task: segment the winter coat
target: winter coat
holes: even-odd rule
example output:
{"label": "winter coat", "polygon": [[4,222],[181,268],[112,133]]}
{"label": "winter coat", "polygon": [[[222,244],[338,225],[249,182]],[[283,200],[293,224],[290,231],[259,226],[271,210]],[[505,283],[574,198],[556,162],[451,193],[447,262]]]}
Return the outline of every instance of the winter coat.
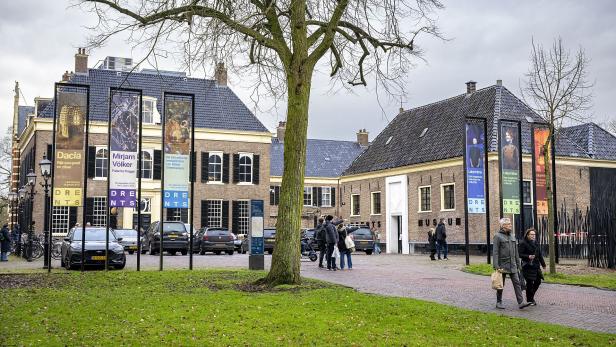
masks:
{"label": "winter coat", "polygon": [[329,244],[334,244],[338,243],[338,239],[339,237],[338,233],[334,224],[329,221],[327,221],[325,225],[326,229],[326,242]]}
{"label": "winter coat", "polygon": [[10,250],[11,241],[10,237],[9,230],[8,228],[1,228],[0,233],[2,233],[2,240],[0,243],[0,251],[3,252],[9,252]]}
{"label": "winter coat", "polygon": [[428,231],[428,240],[430,251],[432,251],[436,250],[436,236],[433,232],[432,236]]}
{"label": "winter coat", "polygon": [[436,229],[436,241],[445,241],[447,236],[446,231],[445,224],[443,223],[439,223]]}
{"label": "winter coat", "polygon": [[340,252],[345,252],[343,251],[349,250],[348,249],[346,245],[345,240],[348,234],[352,233],[358,229],[360,229],[357,227],[344,227],[338,231],[339,237],[338,244],[338,248]]}
{"label": "winter coat", "polygon": [[326,244],[326,228],[325,223],[321,223],[316,227],[315,232],[315,239],[318,245],[321,246]]}
{"label": "winter coat", "polygon": [[494,235],[493,244],[493,269],[502,269],[504,273],[514,273],[519,272],[519,262],[517,241],[513,233],[506,234],[502,229]]}
{"label": "winter coat", "polygon": [[[542,279],[543,275],[540,267],[546,267],[546,264],[542,256],[540,248],[534,241],[524,240],[519,245],[519,255],[521,260],[522,272],[523,275],[526,279],[534,281],[538,278]],[[530,255],[535,255],[535,258],[531,261],[529,258]]]}

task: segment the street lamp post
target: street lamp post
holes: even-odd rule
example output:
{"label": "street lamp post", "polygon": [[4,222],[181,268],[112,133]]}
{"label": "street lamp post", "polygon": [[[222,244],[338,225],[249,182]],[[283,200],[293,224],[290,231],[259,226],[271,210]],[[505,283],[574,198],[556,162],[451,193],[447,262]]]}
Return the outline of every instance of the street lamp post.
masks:
{"label": "street lamp post", "polygon": [[37,193],[34,191],[36,180],[36,175],[33,170],[29,170],[31,171],[27,175],[27,179],[28,181],[26,185],[29,189],[29,191],[26,191],[28,195],[29,205],[28,233],[28,244],[27,261],[30,262],[32,261],[33,246],[34,228],[33,214],[34,202],[34,195]]}
{"label": "street lamp post", "polygon": [[[15,232],[16,232],[15,223],[15,208],[16,202],[18,198],[16,192],[12,191],[8,193],[8,196],[10,204],[10,214],[11,214],[10,218],[11,237],[12,241],[16,241]],[[14,251],[16,253],[17,253],[15,249]]]}
{"label": "street lamp post", "polygon": [[50,228],[50,211],[47,210],[50,209],[49,202],[49,181],[51,177],[51,161],[47,159],[46,155],[44,153],[43,159],[39,163],[40,168],[42,177],[44,182],[39,183],[44,190],[44,207],[44,231],[43,229],[44,236],[44,269],[51,269],[51,255],[50,248],[52,244],[52,236]]}
{"label": "street lamp post", "polygon": [[22,251],[22,228],[25,224],[26,219],[25,218],[25,199],[26,191],[24,187],[23,187],[18,190],[19,205],[18,222],[20,231],[17,244],[17,254],[20,256],[25,257]]}

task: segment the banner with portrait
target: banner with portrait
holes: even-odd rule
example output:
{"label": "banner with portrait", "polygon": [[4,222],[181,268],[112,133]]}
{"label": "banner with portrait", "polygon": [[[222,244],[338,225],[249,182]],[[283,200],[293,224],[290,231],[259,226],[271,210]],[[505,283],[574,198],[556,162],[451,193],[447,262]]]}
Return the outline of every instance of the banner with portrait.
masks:
{"label": "banner with portrait", "polygon": [[136,185],[138,158],[139,121],[140,103],[140,98],[139,94],[116,90],[118,91],[112,91],[110,110],[110,132],[109,136],[110,156],[109,189],[110,207],[127,208],[134,208],[136,205]]}
{"label": "banner with portrait", "polygon": [[548,215],[548,202],[546,182],[546,177],[545,154],[544,147],[549,135],[549,129],[544,127],[542,128],[533,128],[533,166],[535,181],[535,197],[536,201],[537,215]]}
{"label": "banner with portrait", "polygon": [[192,98],[188,97],[171,95],[166,95],[164,105],[165,105],[164,120],[164,137],[163,141],[164,151],[164,159],[163,208],[189,208],[189,190],[190,168],[191,138],[192,118]]}
{"label": "banner with portrait", "polygon": [[514,123],[502,122],[500,126],[499,146],[500,150],[501,180],[502,208],[504,214],[520,214],[520,191],[521,169],[520,164],[521,154],[519,132],[519,123]]}
{"label": "banner with portrait", "polygon": [[83,179],[84,173],[83,168],[85,155],[84,148],[84,135],[87,111],[88,90],[68,87],[57,88],[56,93],[55,142],[55,150],[53,162],[54,166],[53,199],[53,206],[82,206],[83,200]]}
{"label": "banner with portrait", "polygon": [[466,156],[465,160],[466,170],[466,179],[467,199],[468,213],[473,214],[479,214],[486,213],[485,196],[485,176],[484,172],[485,164],[485,136],[483,124],[475,122],[467,121],[465,129],[466,131]]}

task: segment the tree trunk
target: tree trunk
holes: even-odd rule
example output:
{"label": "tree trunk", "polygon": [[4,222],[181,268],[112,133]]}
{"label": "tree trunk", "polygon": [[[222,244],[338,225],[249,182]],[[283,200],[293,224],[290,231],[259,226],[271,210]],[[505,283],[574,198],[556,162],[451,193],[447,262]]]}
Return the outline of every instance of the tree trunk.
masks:
{"label": "tree trunk", "polygon": [[283,284],[297,284],[301,283],[300,270],[300,237],[306,157],[308,114],[311,80],[311,71],[306,71],[307,67],[299,62],[293,65],[287,81],[288,96],[286,132],[284,139],[284,169],[280,194],[280,200],[276,230],[276,237],[275,250],[273,254],[270,272],[265,279],[265,283],[272,286]]}
{"label": "tree trunk", "polygon": [[546,190],[548,206],[548,219],[546,231],[548,235],[549,249],[549,270],[551,274],[556,273],[555,260],[555,239],[554,235],[555,231],[554,229],[555,209],[554,210],[555,203],[553,199],[552,172],[551,157],[556,154],[551,152],[551,141],[554,128],[550,127],[549,135],[545,144],[543,145],[544,149],[544,161],[546,176]]}

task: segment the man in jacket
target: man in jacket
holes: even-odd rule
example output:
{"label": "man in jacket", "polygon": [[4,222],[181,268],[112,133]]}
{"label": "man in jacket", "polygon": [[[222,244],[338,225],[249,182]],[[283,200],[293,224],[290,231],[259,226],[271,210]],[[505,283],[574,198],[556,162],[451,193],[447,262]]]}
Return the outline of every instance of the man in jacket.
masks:
{"label": "man in jacket", "polygon": [[334,224],[332,223],[333,217],[332,215],[327,215],[325,225],[326,232],[327,254],[327,269],[330,270],[336,271],[337,269],[335,260],[332,256],[334,251],[334,247],[335,247],[339,240],[338,233]]}
{"label": "man in jacket", "polygon": [[8,225],[4,224],[0,231],[0,261],[4,262],[9,260],[8,259],[8,253],[10,250],[11,241],[9,231]]}
{"label": "man in jacket", "polygon": [[436,229],[436,242],[438,259],[441,260],[441,251],[443,251],[444,259],[448,261],[448,245],[446,239],[447,235],[446,232],[446,228],[444,222],[444,218],[441,218]]}
{"label": "man in jacket", "polygon": [[319,218],[318,223],[319,223],[315,229],[315,240],[319,248],[319,263],[318,268],[324,268],[323,264],[323,260],[327,252],[326,235],[326,230],[324,218]]}
{"label": "man in jacket", "polygon": [[[519,309],[522,309],[528,305],[523,303],[522,290],[519,277],[520,268],[517,243],[515,236],[512,232],[512,225],[509,218],[503,218],[499,220],[500,230],[495,234],[493,241],[493,268],[502,273],[504,284],[507,274],[511,279],[515,293]],[[502,297],[503,289],[497,290],[497,299],[496,308],[501,309],[505,308],[502,303]]]}

